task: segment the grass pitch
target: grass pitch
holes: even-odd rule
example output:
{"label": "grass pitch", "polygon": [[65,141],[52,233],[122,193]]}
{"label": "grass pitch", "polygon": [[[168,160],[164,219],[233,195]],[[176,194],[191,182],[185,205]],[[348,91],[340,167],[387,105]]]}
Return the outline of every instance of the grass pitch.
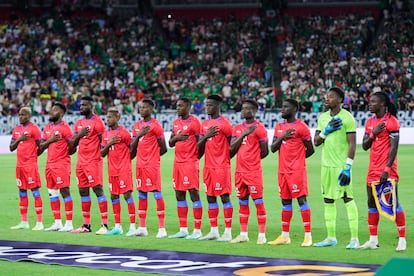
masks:
{"label": "grass pitch", "polygon": [[[250,242],[241,244],[231,244],[212,241],[194,241],[170,239],[155,239],[158,223],[156,216],[154,199],[150,194],[148,216],[147,220],[149,236],[144,238],[119,236],[110,237],[91,234],[78,234],[50,232],[39,232],[28,230],[9,230],[10,226],[17,224],[20,220],[18,208],[18,192],[15,179],[15,154],[0,155],[0,169],[2,192],[0,196],[2,207],[0,214],[0,239],[116,247],[183,251],[192,252],[255,256],[294,259],[371,264],[384,264],[393,257],[401,257],[414,258],[414,239],[411,233],[413,223],[414,197],[414,175],[411,170],[414,153],[414,145],[399,145],[399,161],[400,183],[399,187],[400,201],[406,212],[408,248],[406,252],[395,252],[398,236],[395,224],[381,216],[379,228],[379,238],[381,247],[377,250],[345,250],[350,237],[344,203],[338,200],[337,231],[338,246],[329,248],[300,248],[303,237],[303,228],[297,202],[293,201],[294,213],[291,225],[291,245],[281,246],[256,245],[257,233],[257,224],[254,204],[250,202],[251,215],[249,222],[249,232]],[[280,234],[281,229],[280,216],[281,207],[277,185],[277,154],[271,154],[263,160],[265,187],[264,199],[267,212],[267,240],[272,240]],[[322,197],[320,193],[320,148],[316,148],[315,154],[308,159],[309,202],[312,213],[312,234],[314,243],[326,238]],[[369,238],[367,222],[366,189],[365,179],[368,165],[368,152],[364,152],[359,144],[353,167],[353,178],[355,199],[359,209],[359,237],[361,244]],[[38,275],[52,272],[67,275],[86,273],[90,275],[100,275],[106,271],[59,266],[51,266],[29,263],[12,263],[0,260],[0,270],[7,275],[19,275],[27,273]],[[163,193],[166,204],[166,228],[169,235],[175,233],[179,227],[176,212],[176,202],[171,180],[173,157],[173,149],[161,158]],[[44,176],[46,153],[39,157],[40,170],[43,181],[42,191],[44,210],[44,223],[47,228],[53,221]],[[82,222],[80,206],[80,198],[77,190],[74,171],[76,153],[72,158],[72,195],[74,202],[74,227],[79,226]],[[92,225],[95,232],[99,227],[100,221],[96,197],[92,194]],[[238,201],[233,193],[232,200],[234,206],[233,229],[233,238],[239,233],[238,210]],[[201,191],[204,210],[202,229],[205,235],[209,230],[209,224],[207,216],[207,205],[203,189]],[[32,197],[29,193],[29,220],[32,227],[35,223],[35,217]],[[122,200],[122,221],[126,231],[129,224],[126,211],[126,204]],[[222,215],[222,207],[220,203],[220,233],[225,229]],[[106,193],[109,199],[105,159],[104,177]],[[109,225],[113,227],[113,218],[111,206],[109,201]],[[192,212],[190,207],[189,212],[189,231],[192,231]],[[111,275],[127,275],[129,272],[118,272],[110,271]],[[137,204],[137,194],[135,190],[134,197]],[[232,164],[234,169],[234,158]]]}

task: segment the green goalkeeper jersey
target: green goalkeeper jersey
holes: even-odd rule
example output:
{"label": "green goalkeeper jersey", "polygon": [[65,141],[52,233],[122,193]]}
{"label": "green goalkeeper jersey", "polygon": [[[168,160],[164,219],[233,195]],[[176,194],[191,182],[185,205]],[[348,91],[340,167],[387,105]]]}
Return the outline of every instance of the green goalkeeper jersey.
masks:
{"label": "green goalkeeper jersey", "polygon": [[[341,109],[339,113],[333,117],[342,119],[342,125],[341,129],[333,132],[326,136],[322,148],[322,152],[321,165],[327,167],[343,167],[345,163],[348,156],[348,152],[349,146],[347,139],[347,133],[356,133],[356,122],[354,118],[351,113],[344,109]],[[318,119],[317,130],[322,132],[328,124],[332,118],[329,111],[322,113]]]}

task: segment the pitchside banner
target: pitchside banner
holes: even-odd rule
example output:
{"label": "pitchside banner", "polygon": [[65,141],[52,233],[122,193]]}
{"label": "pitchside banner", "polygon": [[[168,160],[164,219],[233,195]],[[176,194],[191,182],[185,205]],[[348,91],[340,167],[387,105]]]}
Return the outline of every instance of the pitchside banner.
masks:
{"label": "pitchside banner", "polygon": [[380,265],[357,264],[303,260],[226,255],[220,254],[210,254],[157,250],[147,250],[75,245],[0,240],[0,260],[17,261],[27,261],[48,264],[54,264],[66,266],[77,266],[98,269],[119,270],[146,273],[157,273],[167,275],[237,275],[241,276],[260,275],[360,275],[368,276],[373,275]]}
{"label": "pitchside banner", "polygon": [[[280,112],[258,112],[257,117],[264,125],[268,129],[274,129],[276,123],[282,121],[281,114]],[[10,135],[13,129],[19,122],[18,116],[0,116],[0,135]],[[401,128],[414,128],[414,111],[398,111],[398,118],[400,122]],[[160,121],[165,131],[170,131],[172,128],[172,123],[177,116],[176,113],[170,112],[172,113],[161,113],[155,114],[155,118]],[[298,118],[302,119],[310,128],[317,128],[317,119],[320,113],[306,113],[302,112],[298,114]],[[128,129],[132,129],[134,123],[140,119],[139,113],[132,115],[122,115],[120,123]],[[371,117],[373,113],[367,112],[352,112],[357,122],[357,128],[363,128],[367,119]],[[43,130],[48,122],[48,116],[35,116],[31,119]],[[224,115],[231,121],[233,125],[240,123],[242,119],[239,113],[224,113]],[[63,119],[73,127],[75,123],[82,116],[78,115],[66,115]],[[207,118],[206,114],[198,115],[199,120],[203,120]],[[106,116],[101,116],[105,122],[106,120]]]}

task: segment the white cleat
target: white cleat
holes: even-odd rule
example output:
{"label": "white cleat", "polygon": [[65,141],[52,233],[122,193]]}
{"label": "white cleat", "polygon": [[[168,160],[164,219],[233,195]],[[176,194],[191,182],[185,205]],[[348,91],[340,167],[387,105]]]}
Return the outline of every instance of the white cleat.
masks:
{"label": "white cleat", "polygon": [[47,232],[58,231],[63,228],[63,225],[60,223],[58,223],[54,222],[51,226],[45,229],[43,229]]}
{"label": "white cleat", "polygon": [[159,228],[158,232],[156,236],[156,238],[165,238],[167,237],[167,233],[165,229],[166,228]]}

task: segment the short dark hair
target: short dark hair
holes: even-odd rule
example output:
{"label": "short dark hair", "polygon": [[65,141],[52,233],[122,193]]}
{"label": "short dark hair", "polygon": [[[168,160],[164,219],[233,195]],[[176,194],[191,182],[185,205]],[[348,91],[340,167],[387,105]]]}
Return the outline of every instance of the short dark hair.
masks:
{"label": "short dark hair", "polygon": [[288,98],[290,99],[285,99],[285,102],[287,102],[297,109],[298,111],[299,109],[299,105],[298,101]]}
{"label": "short dark hair", "polygon": [[93,98],[89,96],[85,96],[81,97],[81,100],[90,101],[88,102],[93,102]]}
{"label": "short dark hair", "polygon": [[54,102],[52,106],[53,108],[53,106],[57,106],[61,109],[62,109],[63,112],[66,113],[67,109],[65,105],[63,103],[59,102]]}
{"label": "short dark hair", "polygon": [[218,102],[222,102],[223,100],[223,98],[216,94],[212,94],[214,95],[210,95],[206,98],[209,99],[214,100]]}
{"label": "short dark hair", "polygon": [[345,95],[343,91],[343,90],[338,87],[332,87],[328,90],[331,91],[332,91],[336,93],[342,100],[343,101],[345,97]]}
{"label": "short dark hair", "polygon": [[188,105],[191,105],[191,100],[189,98],[185,97],[181,97],[176,101],[182,101]]}
{"label": "short dark hair", "polygon": [[242,104],[247,103],[248,103],[254,106],[256,110],[257,110],[259,106],[258,105],[258,104],[255,100],[251,99],[247,99],[243,101]]}
{"label": "short dark hair", "polygon": [[154,102],[150,99],[146,99],[142,100],[142,103],[146,103],[150,105],[151,107],[155,107],[155,106]]}

